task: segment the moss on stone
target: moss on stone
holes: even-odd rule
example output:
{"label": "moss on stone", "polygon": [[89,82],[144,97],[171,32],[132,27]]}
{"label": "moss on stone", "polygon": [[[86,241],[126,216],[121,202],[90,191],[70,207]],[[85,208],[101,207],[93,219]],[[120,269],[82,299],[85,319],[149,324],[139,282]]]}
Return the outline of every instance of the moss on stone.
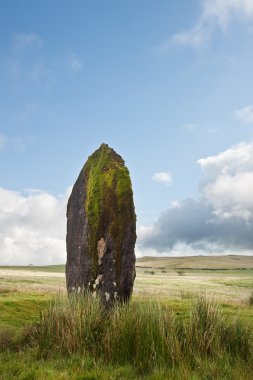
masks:
{"label": "moss on stone", "polygon": [[129,225],[135,225],[136,218],[134,208],[132,186],[128,169],[126,167],[122,158],[112,149],[105,144],[102,144],[99,149],[92,154],[87,161],[84,167],[85,176],[87,181],[86,188],[85,210],[88,222],[88,240],[89,252],[93,258],[93,278],[96,279],[98,272],[98,258],[97,245],[99,240],[109,234],[115,245],[116,250],[115,257],[117,282],[119,283],[121,271],[121,261],[123,240]]}

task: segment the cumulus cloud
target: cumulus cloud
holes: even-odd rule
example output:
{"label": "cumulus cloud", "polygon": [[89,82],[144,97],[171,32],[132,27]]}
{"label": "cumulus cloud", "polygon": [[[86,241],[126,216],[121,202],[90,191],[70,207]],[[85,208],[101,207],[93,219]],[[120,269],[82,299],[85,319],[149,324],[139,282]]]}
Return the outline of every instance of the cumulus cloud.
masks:
{"label": "cumulus cloud", "polygon": [[240,19],[251,19],[253,16],[253,4],[252,0],[203,0],[201,3],[202,8],[197,22],[191,29],[177,33],[171,37],[170,41],[171,43],[183,46],[189,46],[195,48],[201,48],[206,46],[210,40],[214,31],[217,27],[224,30],[235,18]]}
{"label": "cumulus cloud", "polygon": [[253,17],[253,4],[251,0],[204,0],[202,4],[203,8],[202,9],[201,19],[209,21],[212,20],[218,24],[222,27],[226,27],[233,17]]}
{"label": "cumulus cloud", "polygon": [[67,194],[56,197],[44,191],[38,190],[28,190],[23,194],[2,188],[0,190],[0,265],[27,265],[31,264],[38,265],[47,265],[51,264],[64,263],[66,259],[65,239],[66,227],[66,210]]}
{"label": "cumulus cloud", "polygon": [[152,178],[155,181],[163,183],[167,185],[171,185],[173,181],[172,178],[172,176],[170,172],[158,172],[154,174]]}
{"label": "cumulus cloud", "polygon": [[222,174],[228,174],[232,176],[240,172],[249,172],[253,171],[253,143],[247,143],[243,142],[239,144],[230,148],[225,151],[218,154],[214,156],[211,156],[198,160],[198,163],[205,174],[212,180]]}
{"label": "cumulus cloud", "polygon": [[234,113],[234,114],[236,118],[244,123],[249,124],[253,124],[253,107],[251,104],[240,109],[236,109]]}
{"label": "cumulus cloud", "polygon": [[213,252],[218,253],[252,253],[253,245],[253,143],[241,143],[219,154],[201,159],[198,162],[205,176],[205,180],[200,185],[200,194],[198,199],[187,199],[180,202],[174,202],[168,210],[164,212],[152,226],[145,230],[145,234],[139,236],[139,247],[155,250],[159,252],[170,252],[179,251],[179,247],[184,247],[180,254],[187,254],[187,251],[207,253]]}

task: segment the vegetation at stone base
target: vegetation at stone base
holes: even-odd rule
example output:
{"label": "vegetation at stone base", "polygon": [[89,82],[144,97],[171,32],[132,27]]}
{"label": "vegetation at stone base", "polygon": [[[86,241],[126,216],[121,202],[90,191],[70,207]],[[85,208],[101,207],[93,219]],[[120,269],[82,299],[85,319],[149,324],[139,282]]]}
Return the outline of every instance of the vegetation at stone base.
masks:
{"label": "vegetation at stone base", "polygon": [[[109,313],[104,311],[98,300],[93,298],[89,293],[84,296],[74,295],[69,299],[64,296],[53,299],[48,308],[41,312],[40,320],[30,330],[16,334],[10,330],[3,330],[0,334],[0,359],[4,360],[0,366],[0,379],[22,378],[27,379],[51,379],[59,370],[62,379],[103,379],[107,378],[130,379],[144,378],[149,379],[228,379],[250,379],[253,369],[253,349],[252,332],[237,318],[226,320],[221,310],[221,306],[203,294],[193,302],[188,317],[184,318],[178,316],[169,308],[157,301],[132,302],[128,305],[118,305]],[[24,370],[25,366],[16,364],[12,368],[10,364],[14,359],[16,350],[18,358],[28,361],[28,357],[33,358],[32,365]],[[73,366],[72,377],[68,372],[65,361]],[[41,369],[38,363],[42,364]]]}
{"label": "vegetation at stone base", "polygon": [[85,204],[85,208],[88,221],[88,243],[91,254],[94,258],[94,278],[97,278],[97,242],[103,237],[108,225],[110,235],[116,244],[116,249],[117,257],[115,257],[117,270],[117,281],[120,282],[120,262],[122,254],[122,242],[123,238],[126,233],[125,229],[129,226],[135,225],[136,219],[133,201],[133,197],[132,186],[128,169],[126,167],[123,160],[113,149],[109,148],[106,144],[102,144],[101,147],[90,156],[83,169],[87,180],[87,190]]}

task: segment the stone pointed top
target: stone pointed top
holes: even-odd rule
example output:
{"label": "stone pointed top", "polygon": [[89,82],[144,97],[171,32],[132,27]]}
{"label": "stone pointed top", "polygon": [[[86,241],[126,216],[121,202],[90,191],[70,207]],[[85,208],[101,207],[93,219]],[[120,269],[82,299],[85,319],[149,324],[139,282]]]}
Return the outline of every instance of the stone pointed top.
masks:
{"label": "stone pointed top", "polygon": [[102,143],[98,149],[97,151],[105,151],[117,153],[107,144],[105,143]]}
{"label": "stone pointed top", "polygon": [[107,148],[112,149],[107,145],[109,144],[103,143],[101,144],[99,149],[105,149]]}
{"label": "stone pointed top", "polygon": [[97,148],[96,152],[101,152],[99,151],[105,152],[117,154],[117,156],[121,157],[115,152],[116,151],[107,144],[106,143],[102,143],[98,149]]}
{"label": "stone pointed top", "polygon": [[109,145],[105,143],[102,143],[98,149],[90,156],[89,157],[87,163],[86,161],[86,166],[93,165],[96,161],[97,159],[101,159],[106,162],[112,162],[110,163],[116,162],[121,165],[125,165],[125,161],[123,159],[113,148],[109,147]]}

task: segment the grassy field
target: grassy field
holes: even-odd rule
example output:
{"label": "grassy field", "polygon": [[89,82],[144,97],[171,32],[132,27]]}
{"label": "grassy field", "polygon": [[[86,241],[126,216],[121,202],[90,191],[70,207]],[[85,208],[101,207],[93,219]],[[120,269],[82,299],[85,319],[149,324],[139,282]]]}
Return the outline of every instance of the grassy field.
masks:
{"label": "grassy field", "polygon": [[[0,380],[11,379],[87,379],[157,379],[252,379],[252,366],[248,363],[243,363],[238,359],[231,363],[226,359],[207,360],[203,356],[198,363],[186,363],[169,367],[160,367],[146,373],[142,373],[130,362],[105,361],[89,352],[84,353],[79,351],[66,356],[56,350],[46,358],[40,356],[36,345],[26,344],[24,329],[39,322],[41,311],[46,310],[51,299],[57,295],[64,298],[66,293],[64,269],[63,265],[44,267],[0,267]],[[136,267],[137,273],[131,305],[134,314],[140,305],[146,305],[150,300],[157,301],[162,309],[171,310],[177,321],[189,321],[191,317],[191,308],[198,297],[205,294],[207,299],[211,299],[218,303],[224,319],[228,324],[238,318],[249,331],[253,331],[253,307],[250,302],[253,291],[253,257],[245,256],[207,257],[198,257],[172,258],[151,258],[147,257],[137,260]]]}

